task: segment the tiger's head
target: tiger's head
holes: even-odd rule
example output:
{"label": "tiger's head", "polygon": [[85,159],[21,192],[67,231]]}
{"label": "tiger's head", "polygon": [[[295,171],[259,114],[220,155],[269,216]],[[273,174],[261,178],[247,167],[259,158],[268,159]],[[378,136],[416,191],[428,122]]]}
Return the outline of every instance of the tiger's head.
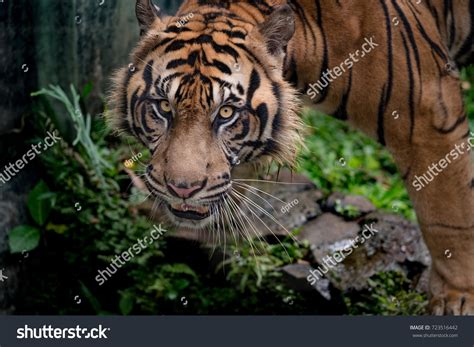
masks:
{"label": "tiger's head", "polygon": [[244,9],[245,3],[233,2],[225,6],[199,6],[198,2],[188,1],[188,7],[183,6],[176,17],[164,17],[151,0],[138,0],[136,10],[141,32],[141,38],[137,48],[131,54],[132,63],[117,72],[109,101],[112,126],[136,137],[150,150],[152,158],[146,169],[145,180],[149,190],[162,204],[173,224],[194,228],[202,228],[212,222],[212,215],[224,201],[232,186],[232,169],[241,164],[258,162],[270,158],[282,164],[292,164],[301,141],[299,133],[301,125],[298,115],[297,91],[283,79],[285,49],[295,30],[293,11],[287,5],[272,9],[270,13],[249,15]]}

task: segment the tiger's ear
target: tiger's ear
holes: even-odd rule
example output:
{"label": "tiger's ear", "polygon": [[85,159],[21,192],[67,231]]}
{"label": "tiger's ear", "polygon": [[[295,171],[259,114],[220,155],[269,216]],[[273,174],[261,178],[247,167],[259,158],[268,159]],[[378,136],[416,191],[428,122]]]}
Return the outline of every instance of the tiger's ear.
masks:
{"label": "tiger's ear", "polygon": [[161,22],[162,13],[159,7],[154,4],[152,0],[137,0],[135,9],[137,18],[139,23],[140,31],[140,36],[147,32],[154,22],[157,20]]}
{"label": "tiger's ear", "polygon": [[257,26],[260,33],[265,39],[269,52],[273,55],[279,55],[283,53],[286,46],[292,37],[295,31],[295,14],[289,5],[285,5],[278,8],[262,23]]}

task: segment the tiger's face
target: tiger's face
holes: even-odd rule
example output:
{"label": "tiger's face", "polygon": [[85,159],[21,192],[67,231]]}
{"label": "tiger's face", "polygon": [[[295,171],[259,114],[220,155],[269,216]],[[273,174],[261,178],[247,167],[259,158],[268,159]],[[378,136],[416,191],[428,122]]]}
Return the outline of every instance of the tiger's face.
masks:
{"label": "tiger's face", "polygon": [[[159,11],[149,0],[137,2],[137,14],[142,30],[141,41],[132,55],[133,63],[118,72],[111,98],[111,116],[115,125],[137,137],[150,151],[152,155],[145,172],[145,181],[151,193],[160,201],[171,221],[177,225],[200,229],[209,224],[232,188],[232,169],[241,164],[259,161],[269,157],[283,164],[293,160],[300,140],[298,132],[300,124],[297,114],[296,92],[283,78],[283,43],[266,36],[276,29],[267,25],[293,25],[291,9],[285,7],[268,23],[259,24],[227,22],[205,10],[191,12],[184,16],[161,18]],[[286,43],[292,35],[286,34]]]}

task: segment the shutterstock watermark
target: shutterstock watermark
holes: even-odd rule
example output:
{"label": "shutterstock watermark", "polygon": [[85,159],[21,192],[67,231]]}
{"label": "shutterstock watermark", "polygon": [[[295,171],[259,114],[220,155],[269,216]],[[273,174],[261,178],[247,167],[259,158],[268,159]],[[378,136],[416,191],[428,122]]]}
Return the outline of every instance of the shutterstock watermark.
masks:
{"label": "shutterstock watermark", "polygon": [[323,265],[319,265],[317,269],[310,270],[306,280],[310,283],[311,287],[331,269],[336,267],[340,263],[344,261],[349,255],[353,253],[354,249],[359,247],[359,245],[363,244],[374,235],[379,232],[373,227],[373,223],[369,225],[364,225],[361,235],[359,235],[354,239],[350,240],[348,245],[342,249],[335,252],[331,255],[327,255],[327,256],[323,258]]}
{"label": "shutterstock watermark", "polygon": [[457,160],[463,155],[471,152],[474,147],[474,132],[471,132],[471,137],[467,141],[460,144],[456,144],[454,148],[441,159],[436,163],[432,163],[428,168],[426,172],[420,176],[415,175],[412,185],[417,191],[421,190],[427,185],[433,181],[437,176],[453,162]]}
{"label": "shutterstock watermark", "polygon": [[17,329],[17,339],[107,339],[108,337],[105,333],[110,331],[110,328],[104,328],[101,324],[96,328],[82,328],[78,325],[74,328],[56,328],[49,325],[48,326],[44,325],[41,327],[34,327],[32,328],[25,324],[24,327]]}
{"label": "shutterstock watermark", "polygon": [[52,134],[49,130],[47,133],[49,135],[40,142],[36,144],[32,144],[30,149],[19,159],[12,163],[8,163],[0,174],[0,181],[4,184],[9,181],[25,167],[28,163],[36,158],[36,156],[40,154],[54,145],[60,140],[62,140],[62,138],[56,135],[56,130],[53,130]]}
{"label": "shutterstock watermark", "polygon": [[374,42],[374,37],[373,37],[363,39],[366,41],[361,45],[362,50],[357,50],[354,52],[349,54],[349,57],[342,62],[339,65],[327,70],[323,72],[321,77],[316,83],[310,84],[307,90],[307,94],[312,100],[330,85],[329,84],[335,80],[348,70],[352,69],[355,63],[359,62],[359,58],[363,58],[373,50],[380,45]]}
{"label": "shutterstock watermark", "polygon": [[120,268],[137,255],[138,255],[145,249],[151,245],[155,241],[159,239],[163,234],[167,232],[167,229],[162,229],[161,225],[158,226],[154,225],[152,230],[149,233],[149,234],[142,239],[138,238],[136,243],[129,247],[127,251],[115,256],[110,265],[103,270],[98,270],[98,275],[94,278],[99,284],[100,286],[104,284]]}

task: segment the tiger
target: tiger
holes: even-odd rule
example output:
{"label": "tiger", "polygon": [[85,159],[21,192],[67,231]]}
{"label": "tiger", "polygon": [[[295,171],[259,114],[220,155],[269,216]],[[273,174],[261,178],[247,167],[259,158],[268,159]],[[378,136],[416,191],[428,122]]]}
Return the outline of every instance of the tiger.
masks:
{"label": "tiger", "polygon": [[115,73],[109,99],[109,121],[114,130],[134,136],[148,148],[152,156],[145,169],[145,183],[153,196],[162,205],[171,223],[201,230],[217,220],[213,217],[220,206],[231,203],[229,196],[239,168],[271,159],[279,164],[292,166],[304,141],[304,127],[300,114],[302,107],[309,107],[344,121],[375,139],[389,150],[401,174],[417,215],[418,222],[432,259],[429,286],[429,308],[432,315],[474,315],[474,182],[470,151],[474,143],[463,101],[459,69],[474,62],[474,0],[298,0],[185,0],[175,15],[167,15],[151,0],[136,0],[136,12],[140,34],[139,42],[131,54],[131,63]]}

